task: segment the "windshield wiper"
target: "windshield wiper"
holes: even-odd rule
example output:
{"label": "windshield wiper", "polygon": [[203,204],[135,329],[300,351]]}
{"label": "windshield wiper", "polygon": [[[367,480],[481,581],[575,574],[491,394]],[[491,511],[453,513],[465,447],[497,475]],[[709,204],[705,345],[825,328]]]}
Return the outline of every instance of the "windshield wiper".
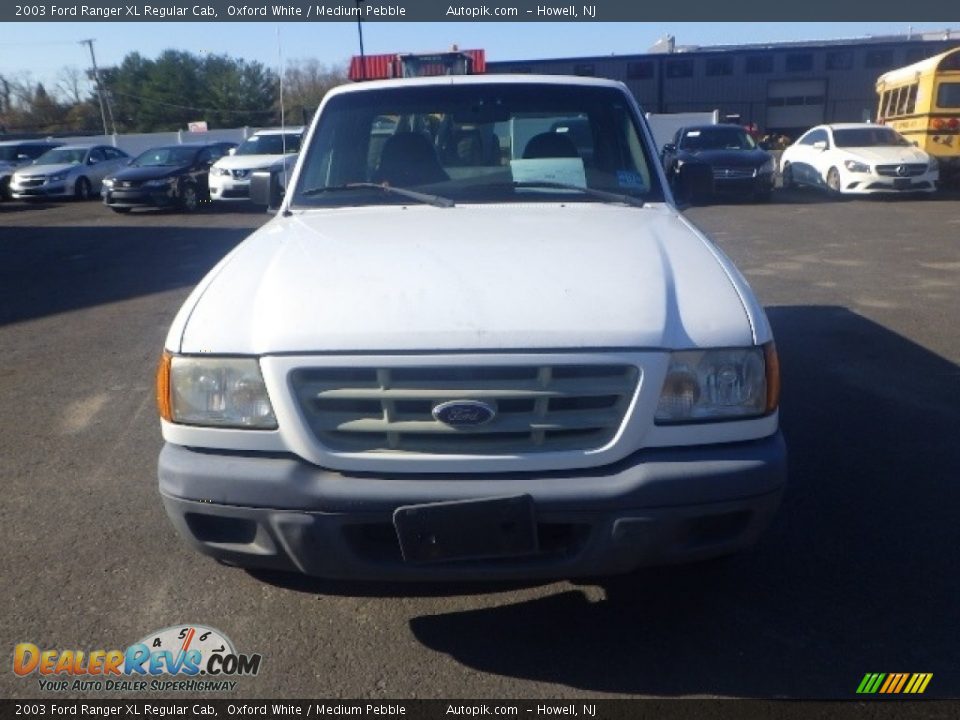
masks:
{"label": "windshield wiper", "polygon": [[610,192],[572,184],[543,181],[523,181],[512,183],[515,188],[549,188],[579,191],[590,196],[610,202],[618,202],[638,207],[643,207],[645,202],[641,199],[630,195]]}
{"label": "windshield wiper", "polygon": [[640,198],[630,195],[611,192],[578,185],[547,181],[515,181],[511,183],[502,183],[502,185],[518,189],[537,188],[577,191],[607,202],[622,203],[637,207],[644,207],[644,201]]}
{"label": "windshield wiper", "polygon": [[391,194],[395,194],[427,204],[443,208],[450,208],[455,206],[454,201],[443,196],[428,194],[384,184],[369,182],[356,182],[336,186],[318,187],[305,190],[300,194],[304,196],[312,196],[330,192],[360,189],[376,189]]}

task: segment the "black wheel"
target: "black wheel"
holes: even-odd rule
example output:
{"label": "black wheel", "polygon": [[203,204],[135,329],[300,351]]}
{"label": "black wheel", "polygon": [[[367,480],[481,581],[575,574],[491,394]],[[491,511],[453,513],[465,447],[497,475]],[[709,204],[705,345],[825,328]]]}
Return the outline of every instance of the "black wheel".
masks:
{"label": "black wheel", "polygon": [[119,214],[126,214],[130,212],[131,208],[127,207],[111,207],[112,211]]}
{"label": "black wheel", "polygon": [[88,179],[84,177],[77,178],[75,185],[75,195],[76,199],[82,201],[89,200],[92,195],[92,190],[91,185]]}
{"label": "black wheel", "polygon": [[10,176],[0,181],[0,201],[11,200],[11,194],[9,185],[10,183]]}
{"label": "black wheel", "polygon": [[839,173],[836,167],[831,167],[827,173],[826,182],[827,186],[831,193],[838,197],[842,192],[841,181]]}
{"label": "black wheel", "polygon": [[195,186],[191,184],[187,184],[182,187],[180,191],[179,204],[179,208],[184,212],[195,212],[199,204],[198,196]]}
{"label": "black wheel", "polygon": [[782,187],[785,189],[792,189],[796,187],[796,182],[793,175],[793,170],[790,163],[786,163],[783,168],[782,175]]}

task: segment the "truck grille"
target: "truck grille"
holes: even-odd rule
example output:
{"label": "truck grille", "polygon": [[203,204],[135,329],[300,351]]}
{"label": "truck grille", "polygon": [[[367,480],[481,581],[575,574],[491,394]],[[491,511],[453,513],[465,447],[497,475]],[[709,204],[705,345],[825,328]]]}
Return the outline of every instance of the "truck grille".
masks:
{"label": "truck grille", "polygon": [[[440,455],[524,453],[593,449],[607,444],[618,431],[637,385],[638,369],[630,365],[557,365],[501,366],[360,368],[314,368],[293,370],[291,385],[306,419],[317,440],[330,450],[348,452],[403,452]],[[432,417],[433,409],[441,403],[457,400],[482,401],[497,410],[494,419],[482,426],[452,427]]]}

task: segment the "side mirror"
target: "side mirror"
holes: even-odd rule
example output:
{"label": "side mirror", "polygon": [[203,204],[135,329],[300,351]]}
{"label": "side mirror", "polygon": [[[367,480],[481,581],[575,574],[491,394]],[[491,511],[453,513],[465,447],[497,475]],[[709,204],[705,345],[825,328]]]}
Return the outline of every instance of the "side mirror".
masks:
{"label": "side mirror", "polygon": [[827,148],[827,141],[821,140],[813,143],[812,147],[819,151],[825,151]]}
{"label": "side mirror", "polygon": [[277,212],[285,194],[280,183],[280,171],[273,169],[255,170],[251,175],[250,186],[250,199],[253,204],[265,207],[268,212]]}
{"label": "side mirror", "polygon": [[666,143],[663,147],[662,153],[675,153],[677,149],[676,145],[673,143]]}
{"label": "side mirror", "polygon": [[98,160],[93,157],[89,157],[87,163],[89,165],[93,165],[97,164]]}
{"label": "side mirror", "polygon": [[236,148],[231,148],[228,150],[228,154],[232,156],[233,154],[234,156],[236,152]]}
{"label": "side mirror", "polygon": [[916,147],[919,147],[919,142],[915,140],[913,142],[912,140],[912,145]]}
{"label": "side mirror", "polygon": [[713,171],[709,164],[694,162],[687,162],[679,167],[673,181],[672,186],[677,204],[682,207],[702,201],[710,197],[714,191]]}

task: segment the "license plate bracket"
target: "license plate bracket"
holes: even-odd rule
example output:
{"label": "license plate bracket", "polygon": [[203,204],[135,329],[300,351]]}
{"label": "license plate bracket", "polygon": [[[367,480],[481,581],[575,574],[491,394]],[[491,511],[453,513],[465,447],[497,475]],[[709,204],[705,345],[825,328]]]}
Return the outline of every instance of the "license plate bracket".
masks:
{"label": "license plate bracket", "polygon": [[899,189],[905,189],[911,187],[911,180],[908,178],[896,178],[893,182],[894,188]]}
{"label": "license plate bracket", "polygon": [[404,560],[411,563],[425,563],[462,560],[474,560],[515,557],[534,554],[538,551],[538,544],[533,499],[528,495],[433,503],[400,507],[394,512],[393,519]]}

